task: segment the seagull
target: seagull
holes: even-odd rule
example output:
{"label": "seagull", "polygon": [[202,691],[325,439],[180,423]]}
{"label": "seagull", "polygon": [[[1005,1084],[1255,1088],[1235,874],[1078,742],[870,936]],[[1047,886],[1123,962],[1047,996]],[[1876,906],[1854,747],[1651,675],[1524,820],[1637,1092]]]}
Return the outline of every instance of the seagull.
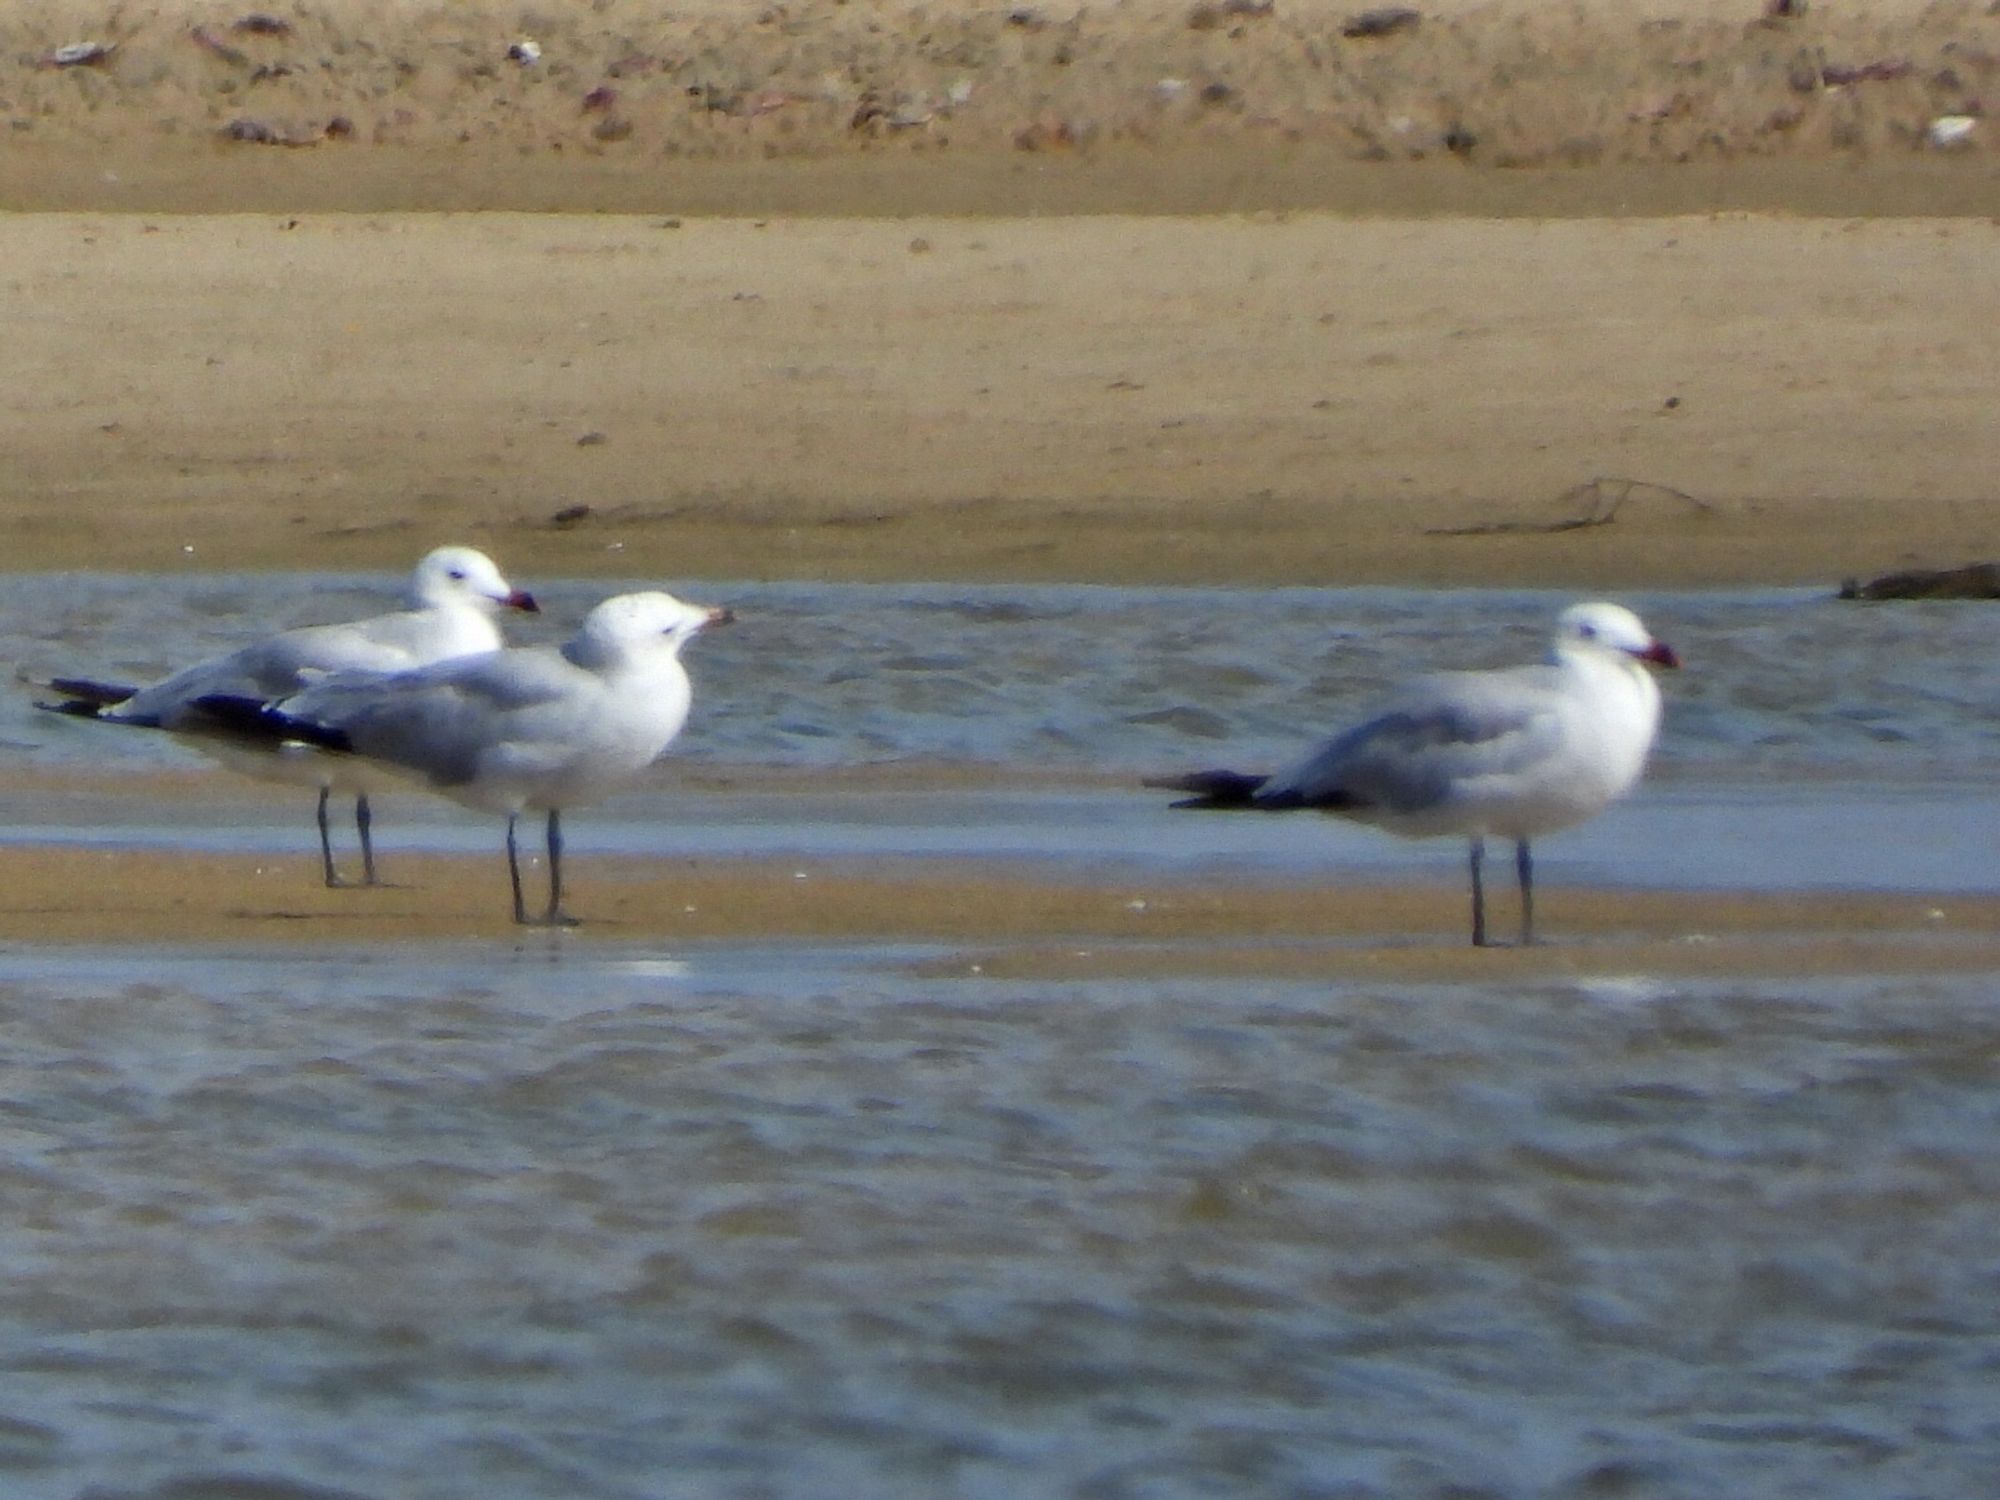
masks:
{"label": "seagull", "polygon": [[1656,736],[1662,711],[1659,687],[1647,665],[1676,669],[1681,663],[1672,648],[1652,636],[1634,612],[1613,603],[1590,602],[1573,605],[1560,614],[1548,663],[1495,670],[1445,673],[1418,680],[1374,715],[1273,776],[1216,770],[1148,783],[1194,794],[1175,808],[1323,811],[1412,838],[1453,835],[1469,839],[1473,945],[1488,946],[1482,874],[1485,837],[1513,839],[1521,906],[1520,943],[1534,943],[1531,840],[1591,819],[1636,785]]}
{"label": "seagull", "polygon": [[37,706],[53,712],[131,726],[175,731],[238,770],[263,778],[318,786],[317,817],[324,883],[331,889],[349,884],[337,872],[330,842],[328,800],[334,790],[352,792],[363,861],[363,886],[379,885],[372,844],[372,814],[367,793],[385,780],[363,774],[362,767],[290,744],[245,742],[222,734],[223,724],[198,706],[205,695],[236,695],[268,700],[295,692],[336,671],[399,671],[454,657],[498,649],[503,643],[495,617],[501,608],[537,611],[533,596],[510,585],[490,558],[473,548],[448,546],[433,550],[417,564],[411,580],[408,609],[351,622],[290,629],[188,668],[146,688],[75,677],[37,679],[35,684],[60,696]]}
{"label": "seagull", "polygon": [[[597,799],[643,772],[679,734],[689,713],[692,688],[679,654],[701,630],[733,620],[729,609],[689,604],[659,591],[607,598],[588,613],[575,637],[563,646],[501,649],[404,672],[340,674],[273,703],[228,693],[200,699],[198,706],[245,733],[297,741],[414,774],[429,788],[475,809],[504,813],[514,921],[521,925],[574,926],[577,922],[563,910],[561,810]],[[550,890],[544,912],[531,918],[524,903],[515,832],[520,815],[531,810],[545,811]]]}

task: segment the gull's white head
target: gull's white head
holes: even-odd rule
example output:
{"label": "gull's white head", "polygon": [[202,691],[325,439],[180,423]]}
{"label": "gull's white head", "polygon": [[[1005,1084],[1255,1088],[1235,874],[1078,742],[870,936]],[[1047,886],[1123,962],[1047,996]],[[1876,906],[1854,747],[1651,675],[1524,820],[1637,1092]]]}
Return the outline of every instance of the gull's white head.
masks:
{"label": "gull's white head", "polygon": [[539,608],[531,595],[512,586],[486,554],[468,547],[447,546],[434,549],[419,562],[413,575],[411,593],[415,602],[422,608],[437,608],[453,604],[471,603],[490,613],[504,607],[534,612]]}
{"label": "gull's white head", "polygon": [[654,591],[615,596],[598,603],[585,618],[578,638],[609,657],[662,647],[673,655],[702,630],[712,625],[727,624],[735,617],[728,608],[686,603],[666,593]]}
{"label": "gull's white head", "polygon": [[1653,637],[1638,617],[1628,609],[1610,602],[1595,601],[1576,604],[1565,610],[1558,619],[1554,645],[1557,655],[1574,650],[1622,653],[1629,658],[1667,668],[1679,668],[1680,660],[1671,647]]}

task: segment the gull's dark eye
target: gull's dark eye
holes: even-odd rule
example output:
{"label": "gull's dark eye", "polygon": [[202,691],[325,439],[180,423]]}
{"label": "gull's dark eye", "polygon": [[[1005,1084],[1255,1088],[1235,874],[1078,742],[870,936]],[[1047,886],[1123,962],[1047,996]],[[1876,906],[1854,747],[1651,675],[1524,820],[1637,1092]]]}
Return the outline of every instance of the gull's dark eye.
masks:
{"label": "gull's dark eye", "polygon": [[1578,625],[1577,632],[1582,639],[1595,639],[1598,634],[1597,628],[1592,624],[1585,622]]}
{"label": "gull's dark eye", "polygon": [[450,569],[447,576],[454,581],[464,581],[466,577],[464,570],[460,569]]}

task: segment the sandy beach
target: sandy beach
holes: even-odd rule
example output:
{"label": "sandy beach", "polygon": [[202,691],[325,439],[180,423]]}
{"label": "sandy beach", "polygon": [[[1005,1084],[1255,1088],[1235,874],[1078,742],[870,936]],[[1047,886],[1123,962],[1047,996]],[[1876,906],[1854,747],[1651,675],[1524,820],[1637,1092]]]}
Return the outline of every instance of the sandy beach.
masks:
{"label": "sandy beach", "polygon": [[9,410],[9,565],[18,568],[396,568],[437,540],[469,540],[531,574],[1613,586],[1835,582],[1854,572],[1968,561],[1993,549],[1995,350],[1975,332],[2000,316],[1989,221],[1716,216],[1601,220],[1357,219],[1321,214],[1196,218],[670,220],[564,216],[43,214],[0,218],[18,314],[0,357]]}
{"label": "sandy beach", "polygon": [[[539,573],[1221,582],[1834,583],[1847,573],[1964,561],[1992,549],[1991,268],[2000,191],[1981,124],[1943,150],[1924,144],[1930,120],[1979,117],[2000,50],[2000,22],[1970,4],[1778,11],[1703,0],[1661,6],[1444,4],[1377,36],[1343,6],[1230,4],[964,10],[885,4],[594,6],[586,14],[342,1],[293,11],[156,3],[97,13],[46,0],[0,21],[0,199],[8,284],[8,567],[396,567],[435,539],[466,538]],[[58,49],[95,43],[110,50],[63,66]]]}

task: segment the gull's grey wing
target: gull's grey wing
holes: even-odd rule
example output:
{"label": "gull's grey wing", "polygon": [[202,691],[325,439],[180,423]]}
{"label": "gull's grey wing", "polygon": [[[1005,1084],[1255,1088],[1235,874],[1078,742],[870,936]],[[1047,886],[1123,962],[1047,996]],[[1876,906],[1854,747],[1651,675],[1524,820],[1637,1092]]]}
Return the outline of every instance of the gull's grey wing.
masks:
{"label": "gull's grey wing", "polygon": [[269,699],[297,689],[300,684],[296,654],[287,647],[283,637],[274,637],[220,657],[197,663],[135,693],[105,717],[174,729],[196,727],[204,716],[195,704],[202,697],[232,695]]}
{"label": "gull's grey wing", "polygon": [[1563,725],[1553,668],[1535,666],[1504,671],[1443,674],[1422,680],[1372,718],[1337,737],[1305,759],[1271,778],[1255,795],[1256,805],[1267,808],[1300,807],[1416,813],[1441,805],[1465,782],[1484,776],[1516,774],[1548,758],[1561,744]]}
{"label": "gull's grey wing", "polygon": [[441,787],[459,786],[474,777],[482,758],[506,743],[510,726],[531,724],[537,716],[573,704],[579,679],[587,677],[551,649],[531,647],[452,659],[404,673],[337,673],[280,702],[276,708],[288,717],[340,731],[355,753],[417,772]]}
{"label": "gull's grey wing", "polygon": [[[321,674],[346,671],[391,671],[410,665],[410,657],[392,637],[388,645],[377,639],[377,619],[341,625],[301,627],[254,642],[230,653],[195,664],[135,693],[106,717],[176,729],[200,728],[205,715],[194,705],[203,697],[236,697],[275,700],[300,691]],[[405,618],[385,615],[382,620]]]}

